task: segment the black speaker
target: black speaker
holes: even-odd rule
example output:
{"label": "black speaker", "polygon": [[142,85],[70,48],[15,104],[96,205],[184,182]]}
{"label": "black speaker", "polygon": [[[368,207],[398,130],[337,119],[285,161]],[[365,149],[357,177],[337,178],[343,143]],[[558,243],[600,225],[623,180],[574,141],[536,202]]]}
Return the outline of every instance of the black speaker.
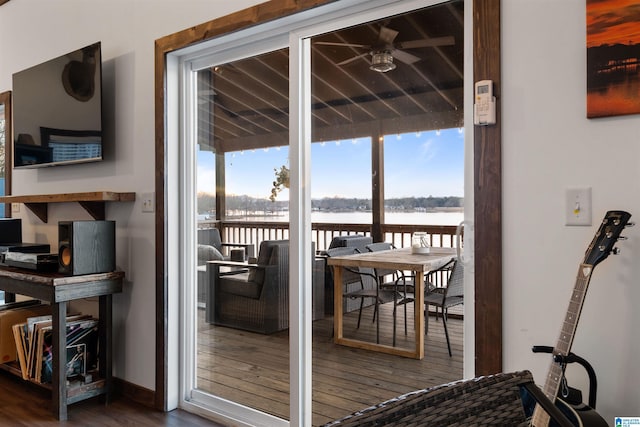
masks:
{"label": "black speaker", "polygon": [[115,270],[115,221],[59,221],[58,226],[58,253],[59,271],[64,274],[77,275],[109,272]]}
{"label": "black speaker", "polygon": [[21,218],[0,218],[0,243],[21,243],[22,241]]}

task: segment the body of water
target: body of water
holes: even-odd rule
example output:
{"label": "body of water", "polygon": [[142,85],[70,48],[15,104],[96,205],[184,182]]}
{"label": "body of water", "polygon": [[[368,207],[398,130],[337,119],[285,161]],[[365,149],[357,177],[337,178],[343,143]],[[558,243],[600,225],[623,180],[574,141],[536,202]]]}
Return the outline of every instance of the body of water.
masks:
{"label": "body of water", "polygon": [[[390,224],[408,224],[431,225],[457,225],[464,220],[464,213],[460,211],[458,212],[389,212],[385,213],[385,223]],[[346,224],[369,224],[373,221],[371,212],[312,212],[311,218],[312,222]],[[273,215],[260,215],[234,218],[231,220],[264,221],[270,221],[287,222],[289,218],[287,211],[282,213]]]}

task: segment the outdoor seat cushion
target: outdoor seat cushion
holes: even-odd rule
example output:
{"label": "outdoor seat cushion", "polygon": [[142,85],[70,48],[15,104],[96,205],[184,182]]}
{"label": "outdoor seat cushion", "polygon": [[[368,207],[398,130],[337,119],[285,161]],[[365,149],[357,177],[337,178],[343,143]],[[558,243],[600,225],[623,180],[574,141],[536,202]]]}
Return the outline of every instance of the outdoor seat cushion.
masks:
{"label": "outdoor seat cushion", "polygon": [[198,244],[197,249],[197,261],[198,265],[205,265],[207,261],[216,260],[223,260],[224,258],[222,254],[214,247],[210,245]]}
{"label": "outdoor seat cushion", "polygon": [[219,279],[219,286],[220,292],[235,295],[256,299],[259,299],[262,291],[262,283],[253,282],[248,280],[250,273],[246,272],[226,276],[221,276]]}
{"label": "outdoor seat cushion", "polygon": [[[288,241],[268,241],[266,240],[260,243],[258,258],[257,259],[257,265],[261,267],[276,264],[277,262],[278,251],[274,251],[274,247],[280,245],[288,245]],[[265,268],[251,268],[249,274],[249,281],[262,284],[264,282],[265,274]]]}

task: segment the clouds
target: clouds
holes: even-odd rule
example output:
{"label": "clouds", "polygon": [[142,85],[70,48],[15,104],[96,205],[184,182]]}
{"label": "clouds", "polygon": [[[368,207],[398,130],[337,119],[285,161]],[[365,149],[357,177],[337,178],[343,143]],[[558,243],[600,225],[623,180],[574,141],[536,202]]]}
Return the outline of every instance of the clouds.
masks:
{"label": "clouds", "polygon": [[640,43],[640,5],[636,1],[628,0],[587,0],[587,46],[592,47],[607,44],[633,44]]}

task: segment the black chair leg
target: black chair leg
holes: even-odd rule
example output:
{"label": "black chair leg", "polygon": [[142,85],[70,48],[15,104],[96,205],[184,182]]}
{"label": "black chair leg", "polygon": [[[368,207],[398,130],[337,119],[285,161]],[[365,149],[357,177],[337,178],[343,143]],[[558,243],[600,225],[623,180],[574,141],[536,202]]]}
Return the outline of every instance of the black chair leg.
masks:
{"label": "black chair leg", "polygon": [[396,299],[394,295],[394,299],[393,316],[393,335],[392,344],[394,348],[396,345],[396,324],[397,308]]}
{"label": "black chair leg", "polygon": [[443,309],[443,317],[442,315],[444,328],[448,348],[449,356],[452,357],[452,353],[451,349],[449,336],[448,331],[446,314],[445,313]]}
{"label": "black chair leg", "polygon": [[379,344],[379,322],[380,316],[378,312],[379,302],[377,298],[376,298],[374,314],[375,317],[376,313],[378,314],[376,318],[376,344]]}
{"label": "black chair leg", "polygon": [[[360,303],[359,313],[358,316],[357,329],[359,329],[361,320],[362,312],[363,308],[364,298],[362,297],[359,299],[361,300]],[[375,317],[375,312],[374,315]]]}
{"label": "black chair leg", "polygon": [[426,304],[425,302],[424,318],[425,316],[425,335],[429,334],[428,333],[429,325],[429,304]]}
{"label": "black chair leg", "polygon": [[407,336],[408,335],[407,330],[408,329],[407,324],[407,306],[408,302],[407,301],[407,297],[406,282],[404,282],[403,285],[403,298],[402,303],[404,306],[404,326],[405,336]]}

